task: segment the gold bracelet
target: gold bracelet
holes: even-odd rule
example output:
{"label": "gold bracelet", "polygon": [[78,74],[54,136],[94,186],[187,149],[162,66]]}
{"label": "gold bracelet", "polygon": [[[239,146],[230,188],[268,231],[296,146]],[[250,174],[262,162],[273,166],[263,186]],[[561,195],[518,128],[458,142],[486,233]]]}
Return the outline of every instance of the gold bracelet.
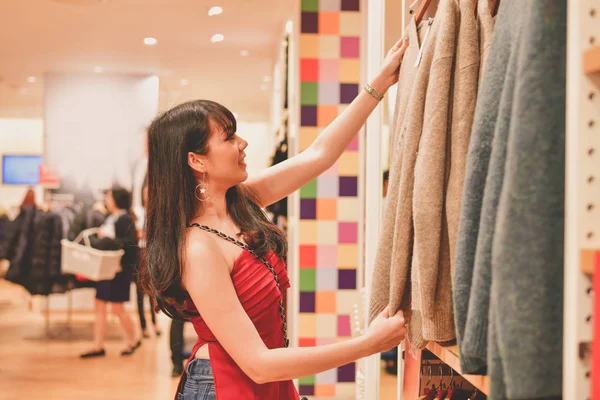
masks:
{"label": "gold bracelet", "polygon": [[384,95],[379,92],[375,89],[369,84],[368,83],[365,87],[365,90],[376,99],[379,101],[381,101],[384,97]]}

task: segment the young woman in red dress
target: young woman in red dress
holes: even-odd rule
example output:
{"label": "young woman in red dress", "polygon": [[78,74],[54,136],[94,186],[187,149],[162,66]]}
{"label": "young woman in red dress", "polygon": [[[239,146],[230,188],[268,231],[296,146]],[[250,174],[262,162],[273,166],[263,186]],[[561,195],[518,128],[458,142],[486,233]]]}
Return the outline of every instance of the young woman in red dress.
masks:
{"label": "young woman in red dress", "polygon": [[179,105],[158,117],[149,128],[149,166],[148,173],[147,246],[142,279],[148,291],[156,298],[160,308],[172,317],[192,320],[198,339],[179,386],[177,399],[194,400],[206,399],[235,400],[243,399],[284,400],[299,399],[291,379],[312,375],[338,367],[369,355],[390,349],[400,343],[406,331],[402,314],[390,315],[386,310],[373,322],[365,335],[340,343],[315,347],[289,348],[283,306],[289,282],[285,267],[286,237],[266,217],[260,209],[291,194],[333,166],[354,138],[387,89],[397,81],[398,71],[407,43],[400,40],[389,52],[379,73],[370,84],[335,121],[331,123],[307,150],[266,170],[259,176],[248,178],[244,161],[247,142],[236,134],[236,120],[231,112],[215,102],[200,100]]}

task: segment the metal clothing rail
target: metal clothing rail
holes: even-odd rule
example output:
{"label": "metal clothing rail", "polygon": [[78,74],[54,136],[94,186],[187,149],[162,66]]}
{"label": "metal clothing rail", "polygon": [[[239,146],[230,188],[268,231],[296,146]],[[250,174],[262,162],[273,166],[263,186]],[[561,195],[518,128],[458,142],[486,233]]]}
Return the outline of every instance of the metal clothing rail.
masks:
{"label": "metal clothing rail", "polygon": [[70,290],[66,292],[67,298],[67,316],[65,325],[56,331],[51,331],[50,320],[50,316],[51,312],[50,307],[50,295],[45,296],[44,322],[46,338],[51,339],[61,336],[66,333],[70,337],[72,333],[72,305],[73,307],[72,291]]}

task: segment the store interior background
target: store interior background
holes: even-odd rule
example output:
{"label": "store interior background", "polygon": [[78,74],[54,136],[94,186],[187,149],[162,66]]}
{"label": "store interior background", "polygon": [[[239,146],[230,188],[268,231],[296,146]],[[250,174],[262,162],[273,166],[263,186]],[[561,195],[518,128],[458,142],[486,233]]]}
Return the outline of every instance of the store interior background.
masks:
{"label": "store interior background", "polygon": [[[304,41],[302,12],[324,13],[336,27],[320,26],[316,34],[320,41],[351,34],[360,40],[360,54],[351,56],[358,67],[355,79],[359,89],[366,82],[366,0],[224,0],[204,1],[180,0],[0,0],[0,48],[4,57],[0,67],[0,155],[40,155],[56,169],[77,170],[80,181],[92,175],[96,188],[107,187],[115,180],[127,187],[131,184],[131,167],[143,153],[144,129],[155,115],[187,100],[203,98],[218,101],[232,110],[238,120],[238,133],[249,142],[246,158],[250,174],[269,166],[276,147],[287,132],[290,138],[290,154],[301,151],[305,142],[324,128],[321,123],[310,132],[301,126],[303,98],[300,58],[316,50]],[[140,399],[164,399],[174,392],[174,382],[169,375],[168,318],[160,316],[163,336],[152,345],[144,344],[141,359],[124,366],[115,355],[111,361],[84,364],[76,357],[88,343],[92,330],[93,290],[75,290],[70,299],[65,295],[52,295],[49,299],[32,296],[0,280],[0,385],[35,398],[46,390],[42,385],[31,386],[26,375],[42,375],[51,368],[43,381],[66,393],[89,382],[90,377],[105,374],[101,381],[91,384],[98,392],[85,391],[87,398],[120,399],[133,390]],[[304,334],[298,331],[307,326],[297,312],[301,305],[299,237],[311,234],[295,223],[300,219],[301,194],[290,198],[290,240],[296,287],[291,305],[293,337],[297,344]],[[354,382],[317,379],[300,380],[300,385],[312,386],[314,398],[353,398]],[[354,199],[359,208],[356,226],[364,224],[364,154],[366,146],[364,133],[349,167],[359,183]],[[402,0],[387,0],[383,33],[386,51],[401,36]],[[393,88],[382,104],[381,174],[387,169],[389,129],[395,95]],[[28,186],[0,184],[0,206],[14,216]],[[359,233],[355,239],[357,288],[364,287],[363,236]],[[396,398],[396,378],[381,370],[382,400]],[[110,325],[108,348],[115,351],[121,347],[119,326],[114,319]],[[327,330],[319,322],[327,321],[317,305],[315,313],[315,344],[322,344],[318,336]],[[75,312],[70,332],[62,332],[69,304]],[[360,300],[360,289],[347,296],[344,310]],[[49,306],[53,338],[48,339],[44,316]],[[126,141],[128,150],[113,157],[111,150]],[[44,199],[44,185],[34,186],[38,203]],[[316,59],[331,59],[322,46],[316,52]],[[110,382],[115,395],[102,391],[103,382]],[[195,340],[191,326],[186,326],[186,339]],[[359,26],[345,27],[343,21],[357,21]],[[122,118],[104,118],[104,114],[114,115],[120,111]],[[128,309],[135,310],[134,293]],[[74,374],[73,380],[64,379],[65,374]],[[222,14],[210,9],[221,6]],[[103,165],[115,169],[108,174]],[[119,92],[124,98],[110,97]],[[339,110],[345,109],[339,98]],[[286,68],[286,51],[290,60]]]}

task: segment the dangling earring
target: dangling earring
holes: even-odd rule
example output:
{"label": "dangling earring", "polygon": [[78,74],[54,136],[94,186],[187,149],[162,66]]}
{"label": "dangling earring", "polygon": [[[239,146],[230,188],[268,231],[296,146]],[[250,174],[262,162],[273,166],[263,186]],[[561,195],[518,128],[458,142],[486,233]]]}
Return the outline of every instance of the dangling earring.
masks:
{"label": "dangling earring", "polygon": [[[198,200],[203,202],[208,200],[211,198],[211,194],[210,189],[208,185],[205,181],[205,172],[203,172],[202,178],[200,182],[196,187],[195,190],[195,196]],[[203,195],[206,196],[204,199],[201,198]],[[200,194],[200,196],[198,196],[198,191]]]}

